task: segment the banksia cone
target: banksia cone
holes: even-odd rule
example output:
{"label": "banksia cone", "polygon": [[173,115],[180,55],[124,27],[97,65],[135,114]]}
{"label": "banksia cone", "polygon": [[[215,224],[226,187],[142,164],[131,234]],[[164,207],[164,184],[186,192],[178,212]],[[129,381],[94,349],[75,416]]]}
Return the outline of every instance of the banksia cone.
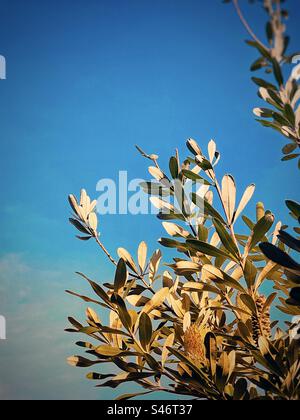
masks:
{"label": "banksia cone", "polygon": [[206,351],[204,343],[205,336],[207,331],[200,327],[195,324],[188,328],[184,335],[184,347],[186,355],[197,365],[201,364],[206,363]]}
{"label": "banksia cone", "polygon": [[258,344],[259,337],[263,336],[267,338],[270,338],[271,334],[271,330],[270,313],[269,308],[266,308],[263,313],[263,309],[266,302],[266,298],[263,296],[258,296],[255,301],[257,309],[257,315],[253,315],[251,319],[252,325],[253,334],[253,338],[257,346]]}

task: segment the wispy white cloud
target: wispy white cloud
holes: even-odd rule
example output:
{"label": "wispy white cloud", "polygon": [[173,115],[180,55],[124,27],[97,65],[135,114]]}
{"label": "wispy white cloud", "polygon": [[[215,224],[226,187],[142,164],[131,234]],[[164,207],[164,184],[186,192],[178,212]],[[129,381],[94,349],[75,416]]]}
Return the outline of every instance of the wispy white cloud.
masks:
{"label": "wispy white cloud", "polygon": [[64,329],[67,324],[67,316],[78,313],[80,319],[85,306],[64,293],[65,288],[70,288],[72,276],[68,270],[51,270],[34,266],[26,261],[23,254],[8,254],[0,257],[0,313],[7,318],[7,341],[0,341],[0,399],[77,399],[104,398],[105,396],[94,389],[84,378],[84,372],[69,367],[66,363],[66,358],[75,352],[73,341],[74,337],[65,333]]}

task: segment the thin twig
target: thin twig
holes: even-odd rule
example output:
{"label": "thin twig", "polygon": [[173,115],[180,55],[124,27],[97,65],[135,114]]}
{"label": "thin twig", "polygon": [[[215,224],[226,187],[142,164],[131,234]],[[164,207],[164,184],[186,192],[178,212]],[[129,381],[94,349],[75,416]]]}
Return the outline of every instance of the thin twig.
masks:
{"label": "thin twig", "polygon": [[242,23],[251,37],[262,47],[267,50],[269,49],[259,40],[259,39],[255,34],[245,18],[241,10],[239,5],[238,0],[233,0],[233,3],[237,12],[238,15]]}
{"label": "thin twig", "polygon": [[116,266],[117,266],[117,263],[102,243],[96,235],[95,238],[95,239],[97,243],[103,251],[107,256],[112,263]]}

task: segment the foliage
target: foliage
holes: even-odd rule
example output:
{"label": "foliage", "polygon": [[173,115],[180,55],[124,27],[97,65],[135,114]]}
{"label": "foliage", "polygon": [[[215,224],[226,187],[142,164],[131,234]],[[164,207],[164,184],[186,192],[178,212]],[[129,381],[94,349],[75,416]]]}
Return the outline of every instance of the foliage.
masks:
{"label": "foliage", "polygon": [[[86,334],[95,342],[78,342],[79,346],[86,348],[92,360],[76,356],[68,360],[71,364],[84,367],[106,363],[114,363],[122,372],[118,374],[103,375],[91,372],[87,377],[103,381],[99,386],[116,387],[124,382],[135,381],[150,392],[159,390],[209,399],[291,398],[299,398],[300,362],[296,356],[299,343],[278,328],[274,331],[277,322],[270,321],[269,311],[278,292],[273,293],[266,298],[261,292],[263,283],[271,280],[279,291],[285,281],[283,268],[265,257],[258,246],[262,240],[268,244],[277,244],[280,223],[274,224],[274,214],[264,210],[260,202],[257,207],[257,219],[253,221],[243,214],[242,219],[248,230],[247,234],[235,233],[235,227],[254,192],[254,185],[249,185],[238,204],[235,181],[231,175],[225,175],[219,183],[216,172],[216,165],[220,157],[213,140],[208,145],[208,156],[204,155],[197,143],[191,139],[186,143],[193,154],[181,163],[178,154],[170,159],[171,172],[183,189],[187,182],[197,183],[198,177],[206,180],[197,193],[192,193],[189,212],[184,205],[175,211],[174,204],[168,204],[165,198],[152,197],[152,201],[162,210],[166,204],[172,213],[160,213],[158,218],[163,219],[163,225],[169,236],[160,240],[161,245],[178,250],[178,255],[163,273],[159,272],[161,253],[158,249],[148,260],[147,244],[143,243],[139,246],[136,260],[124,249],[118,249],[119,260],[116,264],[116,275],[113,283],[101,286],[81,274],[90,284],[97,296],[97,301],[84,296],[79,296],[86,301],[101,305],[109,312],[109,324],[103,323],[93,309],[87,309],[87,326],[70,319],[73,328],[69,331]],[[75,214],[71,220],[75,227],[88,238],[94,238],[103,249],[97,230],[97,217],[93,210],[94,205],[83,189],[79,203],[74,196],[70,196],[70,203]],[[169,176],[159,166],[155,156],[156,172],[151,165],[148,172],[155,173],[165,192],[175,199]],[[218,199],[222,213],[214,203],[214,194]]]}
{"label": "foliage", "polygon": [[[262,0],[264,8],[267,13],[269,18],[266,24],[266,43],[264,43],[255,35],[242,13],[237,0],[233,0],[234,5],[241,19],[252,39],[247,41],[247,44],[257,50],[259,57],[251,64],[251,71],[254,72],[264,69],[266,74],[272,74],[274,78],[274,83],[259,77],[252,77],[253,82],[259,87],[258,96],[266,103],[266,107],[255,108],[253,112],[258,117],[257,121],[264,126],[272,128],[282,134],[289,142],[283,147],[282,151],[284,155],[282,160],[286,161],[300,157],[299,149],[300,145],[300,87],[298,81],[300,78],[300,65],[292,68],[289,72],[289,76],[285,79],[285,74],[284,67],[290,68],[291,63],[295,64],[300,62],[300,53],[287,53],[290,40],[289,36],[285,35],[286,31],[286,26],[284,22],[288,17],[288,11],[281,7],[282,0]],[[300,170],[300,158],[297,163]],[[224,1],[228,3],[231,1]]]}
{"label": "foliage", "polygon": [[[286,279],[280,287],[284,294],[289,296],[285,303],[282,302],[284,306],[280,309],[289,314],[296,315],[300,315],[300,264],[295,261],[285,250],[286,247],[300,254],[300,242],[299,238],[294,237],[288,233],[283,229],[279,230],[278,238],[281,244],[278,248],[274,245],[266,243],[261,243],[260,248],[264,254],[266,256],[272,261],[277,264],[279,264],[284,268]],[[298,224],[300,223],[300,205],[293,201],[287,199],[286,203],[290,211],[293,218],[297,220]],[[299,235],[300,231],[299,227],[294,227],[294,231]]]}
{"label": "foliage", "polygon": [[[299,315],[299,264],[288,255],[289,249],[299,252],[299,240],[286,232],[285,228],[262,203],[257,203],[255,221],[244,213],[255,191],[255,186],[251,183],[239,198],[235,178],[227,174],[219,178],[217,167],[220,157],[216,143],[211,139],[205,154],[193,138],[186,141],[189,154],[183,161],[177,152],[171,157],[168,171],[161,168],[157,154],[148,154],[138,147],[138,151],[150,162],[149,172],[153,180],[141,185],[159,211],[158,217],[167,234],[159,240],[160,245],[171,249],[174,253],[173,260],[162,268],[162,255],[160,249],[149,255],[147,244],[143,242],[138,246],[137,255],[133,256],[124,248],[118,248],[118,259],[114,258],[103,244],[98,231],[98,218],[95,211],[96,201],[92,201],[83,189],[79,199],[70,194],[69,201],[74,214],[69,220],[79,232],[78,238],[83,241],[94,240],[116,268],[114,280],[102,286],[82,273],[77,273],[89,283],[94,293],[94,298],[67,291],[92,305],[86,310],[86,321],[84,325],[73,318],[69,318],[71,326],[67,331],[88,336],[87,341],[79,341],[76,345],[85,349],[87,356],[73,356],[68,359],[72,366],[100,368],[87,374],[88,379],[97,381],[97,386],[114,388],[132,381],[139,386],[136,393],[122,395],[118,399],[127,399],[160,391],[202,399],[223,400],[298,400],[300,396],[300,341],[294,331],[294,325],[289,322],[286,330],[280,328],[276,319],[272,319],[275,307],[289,315]],[[261,59],[259,64],[279,75],[275,62],[287,61],[282,50],[280,59],[276,40],[272,57]],[[288,200],[287,204],[293,216],[299,221],[300,208],[297,203]],[[193,185],[195,192],[187,195],[187,185]],[[95,308],[100,308],[106,319],[101,320]],[[265,290],[270,290],[272,284],[275,291],[266,295]],[[280,82],[279,91],[283,92],[283,86]],[[279,93],[273,88],[272,95]],[[282,116],[286,110],[281,108]],[[294,231],[299,234],[298,226]]]}

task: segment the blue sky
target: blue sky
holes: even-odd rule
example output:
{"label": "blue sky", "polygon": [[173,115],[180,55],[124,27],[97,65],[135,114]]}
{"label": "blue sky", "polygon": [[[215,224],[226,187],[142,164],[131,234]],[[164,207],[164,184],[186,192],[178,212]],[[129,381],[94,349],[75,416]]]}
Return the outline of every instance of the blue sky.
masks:
{"label": "blue sky", "polygon": [[[281,147],[285,144],[280,136],[259,126],[252,116],[252,108],[260,104],[255,87],[250,80],[249,66],[257,54],[243,43],[246,35],[231,5],[223,5],[221,1],[177,0],[26,0],[0,0],[0,53],[7,58],[7,80],[0,82],[1,126],[1,187],[2,195],[0,213],[2,244],[0,252],[0,312],[8,321],[8,340],[0,343],[0,398],[107,398],[112,392],[95,390],[84,378],[84,371],[72,369],[65,364],[66,357],[74,353],[73,337],[63,332],[68,314],[82,315],[85,306],[64,294],[65,289],[84,291],[86,286],[72,274],[79,269],[102,281],[112,278],[112,268],[93,246],[75,240],[73,228],[68,225],[69,210],[66,198],[70,192],[76,193],[84,186],[92,196],[97,197],[96,184],[102,177],[117,178],[119,170],[128,170],[130,178],[147,177],[147,164],[136,152],[133,145],[138,144],[149,152],[159,154],[164,165],[176,147],[185,154],[185,139],[195,137],[203,147],[213,137],[222,155],[219,173],[233,173],[241,192],[251,181],[257,184],[256,201],[262,200],[282,221],[289,222],[283,203],[285,198],[296,198],[298,191],[296,163],[280,163]],[[152,216],[108,216],[100,219],[102,237],[112,254],[119,245],[134,251],[141,240],[146,240],[154,250],[163,231],[160,223]],[[291,51],[298,51],[300,13],[297,0],[290,0],[286,3],[293,12],[288,23],[288,32],[292,36]],[[242,0],[245,12],[258,34],[263,36],[265,14]],[[254,202],[247,212],[254,213]]]}

